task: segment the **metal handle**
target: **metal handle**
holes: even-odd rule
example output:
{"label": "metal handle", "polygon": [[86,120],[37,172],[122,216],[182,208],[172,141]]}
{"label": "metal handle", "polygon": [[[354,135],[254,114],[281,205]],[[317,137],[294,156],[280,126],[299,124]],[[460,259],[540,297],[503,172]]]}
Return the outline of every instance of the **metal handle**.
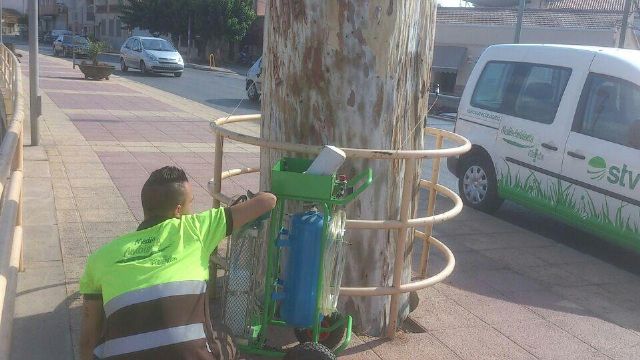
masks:
{"label": "metal handle", "polygon": [[546,149],[553,151],[557,151],[558,149],[559,148],[555,146],[548,143],[542,143],[541,146]]}
{"label": "metal handle", "polygon": [[368,187],[371,183],[373,179],[373,174],[372,169],[369,168],[347,182],[346,187],[352,187],[362,181],[362,185],[356,189],[350,194],[336,201],[335,200],[335,204],[341,205],[345,205],[350,202],[354,199]]}
{"label": "metal handle", "polygon": [[567,154],[572,157],[582,160],[585,160],[586,158],[585,156],[578,153],[572,151],[568,151]]}

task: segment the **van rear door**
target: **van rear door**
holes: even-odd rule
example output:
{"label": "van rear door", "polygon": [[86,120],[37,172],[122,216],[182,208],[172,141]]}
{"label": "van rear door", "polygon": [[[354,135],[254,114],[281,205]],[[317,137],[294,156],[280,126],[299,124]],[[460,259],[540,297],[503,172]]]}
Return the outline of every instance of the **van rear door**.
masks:
{"label": "van rear door", "polygon": [[564,201],[558,203],[558,214],[565,221],[576,224],[598,235],[640,252],[640,84],[628,81],[638,79],[638,75],[622,77],[607,75],[615,66],[599,64],[594,60],[594,66],[585,84],[570,135],[567,142],[566,153],[562,170]]}

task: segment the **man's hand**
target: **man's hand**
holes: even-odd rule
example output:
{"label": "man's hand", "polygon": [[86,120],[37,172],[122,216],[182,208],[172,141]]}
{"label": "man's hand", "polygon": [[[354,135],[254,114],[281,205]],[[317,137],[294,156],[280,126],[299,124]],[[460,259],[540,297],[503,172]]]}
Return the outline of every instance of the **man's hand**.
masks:
{"label": "man's hand", "polygon": [[265,213],[271,210],[275,207],[277,198],[273,194],[263,192],[244,202],[239,203],[230,207],[233,221],[233,228],[238,229],[250,222],[256,219]]}
{"label": "man's hand", "polygon": [[80,345],[80,352],[81,360],[90,360],[94,359],[93,351],[97,344],[102,330],[104,319],[104,312],[102,300],[90,300],[84,299],[82,314],[82,321]]}

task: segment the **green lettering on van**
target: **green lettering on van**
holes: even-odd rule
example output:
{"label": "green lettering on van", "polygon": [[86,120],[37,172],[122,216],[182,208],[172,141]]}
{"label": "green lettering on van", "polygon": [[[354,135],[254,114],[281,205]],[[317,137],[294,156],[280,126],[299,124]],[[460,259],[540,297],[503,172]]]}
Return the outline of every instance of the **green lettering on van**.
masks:
{"label": "green lettering on van", "polygon": [[634,190],[640,181],[640,173],[634,173],[634,171],[629,169],[628,164],[623,164],[622,167],[615,165],[607,166],[606,160],[599,156],[597,156],[590,159],[588,163],[589,167],[587,171],[592,180],[600,180],[606,177],[606,181],[610,183]]}

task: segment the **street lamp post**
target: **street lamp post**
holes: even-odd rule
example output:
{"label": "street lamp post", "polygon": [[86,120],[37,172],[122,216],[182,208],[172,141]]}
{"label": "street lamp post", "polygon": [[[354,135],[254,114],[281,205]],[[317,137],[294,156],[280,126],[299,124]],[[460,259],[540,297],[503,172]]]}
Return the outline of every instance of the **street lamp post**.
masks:
{"label": "street lamp post", "polygon": [[41,113],[41,103],[39,93],[39,88],[38,43],[38,0],[29,0],[29,67],[30,89],[30,114],[31,136],[31,145],[35,146],[39,145],[39,128],[38,120]]}
{"label": "street lamp post", "polygon": [[525,6],[525,0],[520,0],[519,3],[517,18],[516,28],[515,33],[514,43],[519,44],[521,35],[523,19]]}
{"label": "street lamp post", "polygon": [[621,29],[620,33],[618,47],[620,48],[625,48],[626,34],[627,36],[629,18],[631,10],[632,0],[626,0],[624,6],[624,12]]}

